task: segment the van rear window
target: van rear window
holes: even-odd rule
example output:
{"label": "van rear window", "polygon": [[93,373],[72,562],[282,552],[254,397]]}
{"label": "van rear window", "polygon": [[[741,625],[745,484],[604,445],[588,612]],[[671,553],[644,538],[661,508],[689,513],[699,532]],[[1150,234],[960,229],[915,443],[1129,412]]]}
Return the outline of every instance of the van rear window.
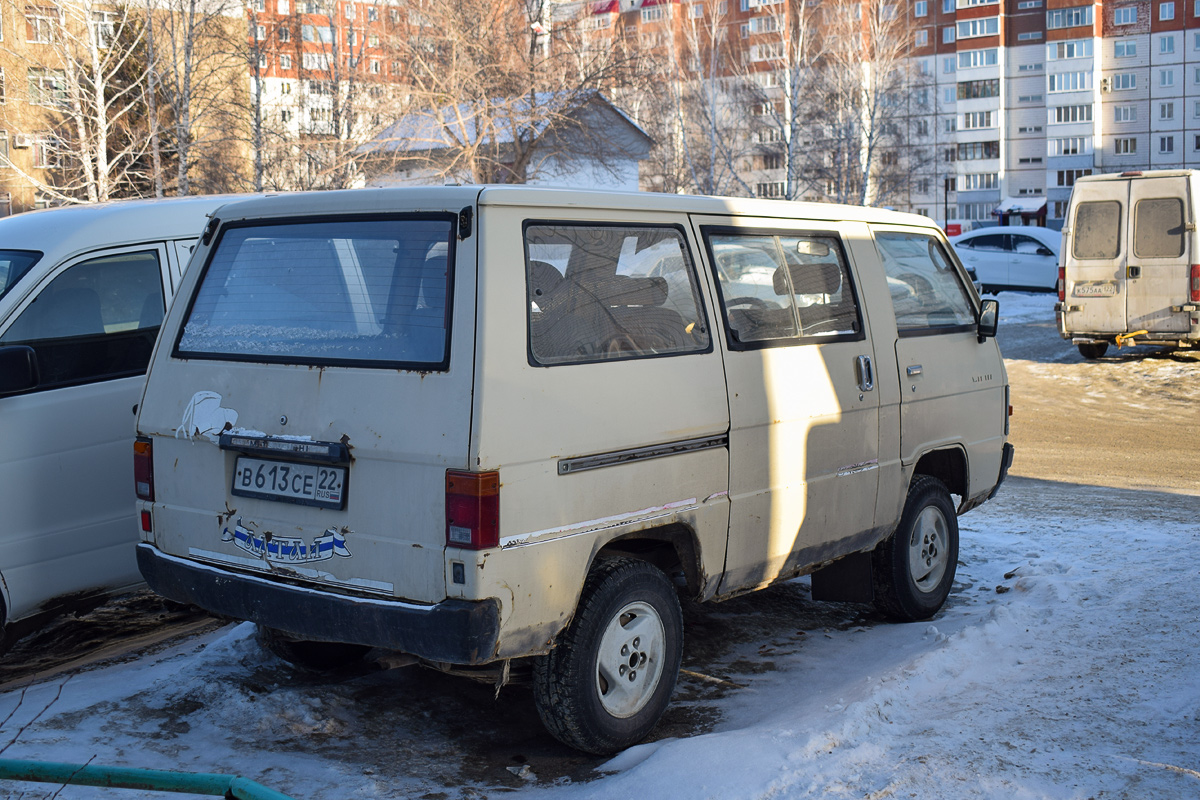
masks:
{"label": "van rear window", "polygon": [[454,218],[449,215],[434,217],[334,220],[233,227],[224,230],[198,287],[176,349],[177,356],[327,365],[368,363],[423,369],[445,369],[448,365]]}
{"label": "van rear window", "polygon": [[1120,251],[1121,203],[1117,201],[1081,202],[1076,209],[1073,236],[1073,254],[1076,259],[1115,258]]}

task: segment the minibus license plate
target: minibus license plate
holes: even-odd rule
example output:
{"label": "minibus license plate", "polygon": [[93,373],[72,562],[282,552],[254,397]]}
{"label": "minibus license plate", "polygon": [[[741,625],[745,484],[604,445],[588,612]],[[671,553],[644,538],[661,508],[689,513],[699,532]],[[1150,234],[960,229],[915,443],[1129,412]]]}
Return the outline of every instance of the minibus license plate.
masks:
{"label": "minibus license plate", "polygon": [[328,508],[342,509],[345,504],[346,467],[285,462],[241,456],[237,460],[233,481],[232,491],[233,495],[284,501]]}

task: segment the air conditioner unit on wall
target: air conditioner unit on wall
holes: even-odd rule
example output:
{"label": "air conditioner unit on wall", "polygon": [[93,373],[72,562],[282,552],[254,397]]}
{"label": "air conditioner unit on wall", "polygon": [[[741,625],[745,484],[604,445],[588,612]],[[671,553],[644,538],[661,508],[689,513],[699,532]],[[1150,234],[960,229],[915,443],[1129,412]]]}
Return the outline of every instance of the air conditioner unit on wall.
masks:
{"label": "air conditioner unit on wall", "polygon": [[1102,77],[1101,80],[1100,87],[1102,92],[1111,92],[1112,88],[1112,77]]}
{"label": "air conditioner unit on wall", "polygon": [[34,136],[27,134],[16,134],[13,141],[13,146],[16,148],[29,148],[33,146],[34,142]]}

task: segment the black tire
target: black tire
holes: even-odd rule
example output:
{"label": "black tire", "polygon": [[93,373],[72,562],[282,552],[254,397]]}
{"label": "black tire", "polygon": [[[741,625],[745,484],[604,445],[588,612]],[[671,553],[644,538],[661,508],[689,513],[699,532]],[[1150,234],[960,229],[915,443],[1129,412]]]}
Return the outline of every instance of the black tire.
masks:
{"label": "black tire", "polygon": [[897,621],[915,621],[930,618],[941,608],[949,594],[955,576],[959,542],[957,516],[949,491],[941,481],[933,477],[917,475],[910,486],[901,520],[895,531],[873,550],[872,559],[875,606],[886,616]]}
{"label": "black tire", "polygon": [[347,667],[360,661],[371,648],[363,645],[342,643],[291,639],[282,632],[259,625],[257,629],[257,637],[260,644],[277,657],[297,667],[316,672],[328,672]]}
{"label": "black tire", "polygon": [[1079,351],[1082,357],[1088,360],[1095,360],[1104,356],[1109,346],[1107,342],[1100,342],[1096,343],[1081,343],[1077,345]]}
{"label": "black tire", "polygon": [[[554,737],[573,748],[598,755],[611,754],[636,743],[648,735],[663,714],[673,692],[681,662],[683,635],[682,611],[674,588],[663,572],[646,562],[629,558],[614,558],[597,561],[586,581],[575,616],[550,653],[535,660],[533,672],[534,703],[545,726]],[[630,692],[614,692],[615,678],[629,682]]]}

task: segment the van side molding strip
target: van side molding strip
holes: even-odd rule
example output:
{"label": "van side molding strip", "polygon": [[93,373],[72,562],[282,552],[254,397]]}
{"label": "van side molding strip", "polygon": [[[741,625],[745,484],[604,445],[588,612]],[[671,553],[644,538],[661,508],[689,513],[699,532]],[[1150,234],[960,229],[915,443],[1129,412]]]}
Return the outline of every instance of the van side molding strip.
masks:
{"label": "van side molding strip", "polygon": [[558,460],[558,474],[563,475],[627,463],[704,450],[728,447],[728,433],[696,438],[658,445],[620,450],[597,454]]}

